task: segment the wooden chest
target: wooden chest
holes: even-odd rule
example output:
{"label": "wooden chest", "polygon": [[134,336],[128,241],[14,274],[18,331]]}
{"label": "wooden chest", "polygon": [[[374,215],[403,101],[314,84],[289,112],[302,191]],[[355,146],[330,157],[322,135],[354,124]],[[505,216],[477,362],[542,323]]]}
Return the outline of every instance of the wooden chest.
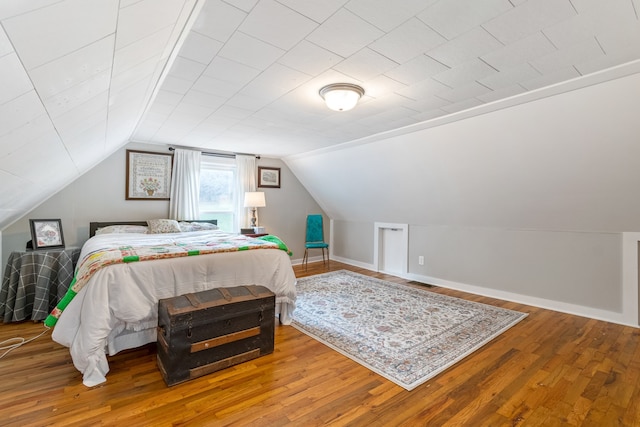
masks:
{"label": "wooden chest", "polygon": [[160,300],[158,306],[157,357],[158,366],[166,383],[170,386],[220,370],[273,352],[274,348],[275,295],[265,287],[252,285],[227,288],[219,288]]}

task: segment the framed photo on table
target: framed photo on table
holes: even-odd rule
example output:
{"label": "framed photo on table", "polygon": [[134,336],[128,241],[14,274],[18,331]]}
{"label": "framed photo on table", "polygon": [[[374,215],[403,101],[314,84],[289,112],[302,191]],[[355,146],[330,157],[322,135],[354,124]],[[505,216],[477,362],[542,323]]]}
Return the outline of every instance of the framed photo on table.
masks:
{"label": "framed photo on table", "polygon": [[62,227],[60,219],[30,219],[30,227],[32,239],[32,245],[34,250],[43,249],[64,249],[65,246],[64,241]]}
{"label": "framed photo on table", "polygon": [[269,188],[280,188],[281,181],[280,176],[281,169],[273,167],[258,167],[258,187]]}
{"label": "framed photo on table", "polygon": [[126,150],[126,200],[169,200],[170,196],[170,190],[173,156],[169,154],[131,150]]}

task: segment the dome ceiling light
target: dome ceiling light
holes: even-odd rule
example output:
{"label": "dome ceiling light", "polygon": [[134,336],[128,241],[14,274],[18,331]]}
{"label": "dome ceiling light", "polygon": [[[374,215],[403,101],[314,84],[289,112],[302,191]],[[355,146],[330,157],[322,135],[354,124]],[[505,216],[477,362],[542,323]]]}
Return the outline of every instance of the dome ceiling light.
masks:
{"label": "dome ceiling light", "polygon": [[348,111],[355,107],[358,101],[364,94],[364,89],[361,87],[353,84],[343,83],[337,83],[325,86],[319,90],[320,96],[324,99],[327,106],[329,109],[337,111]]}

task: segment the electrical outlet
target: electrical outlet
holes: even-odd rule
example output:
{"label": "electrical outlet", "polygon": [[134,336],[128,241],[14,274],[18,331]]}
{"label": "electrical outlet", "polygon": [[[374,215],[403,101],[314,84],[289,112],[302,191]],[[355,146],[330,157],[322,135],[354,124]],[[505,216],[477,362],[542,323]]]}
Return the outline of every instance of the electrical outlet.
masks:
{"label": "electrical outlet", "polygon": [[420,265],[424,265],[424,256],[419,256],[418,259],[418,264]]}

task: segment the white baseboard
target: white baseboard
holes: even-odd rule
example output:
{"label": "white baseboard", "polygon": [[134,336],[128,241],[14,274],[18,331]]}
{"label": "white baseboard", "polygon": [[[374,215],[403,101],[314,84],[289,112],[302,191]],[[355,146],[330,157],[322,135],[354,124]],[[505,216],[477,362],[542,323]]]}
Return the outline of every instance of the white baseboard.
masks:
{"label": "white baseboard", "polygon": [[[404,275],[396,275],[402,278],[449,289],[465,292],[473,294],[532,306],[578,316],[590,318],[638,328],[639,325],[628,321],[627,317],[623,313],[610,311],[558,301],[535,297],[473,285],[446,280],[433,277],[410,273]],[[350,265],[367,269],[371,271],[376,271],[373,265],[338,257],[333,257],[334,260]]]}
{"label": "white baseboard", "polygon": [[363,268],[372,271],[376,271],[374,265],[369,263],[364,263],[357,261],[336,256],[332,256],[332,260],[336,261],[356,267]]}
{"label": "white baseboard", "polygon": [[431,284],[437,286],[501,300],[508,301],[579,316],[620,324],[627,326],[638,327],[638,325],[627,322],[622,313],[604,310],[558,301],[535,297],[473,285],[465,284],[432,277],[413,274],[407,274],[406,279]]}

